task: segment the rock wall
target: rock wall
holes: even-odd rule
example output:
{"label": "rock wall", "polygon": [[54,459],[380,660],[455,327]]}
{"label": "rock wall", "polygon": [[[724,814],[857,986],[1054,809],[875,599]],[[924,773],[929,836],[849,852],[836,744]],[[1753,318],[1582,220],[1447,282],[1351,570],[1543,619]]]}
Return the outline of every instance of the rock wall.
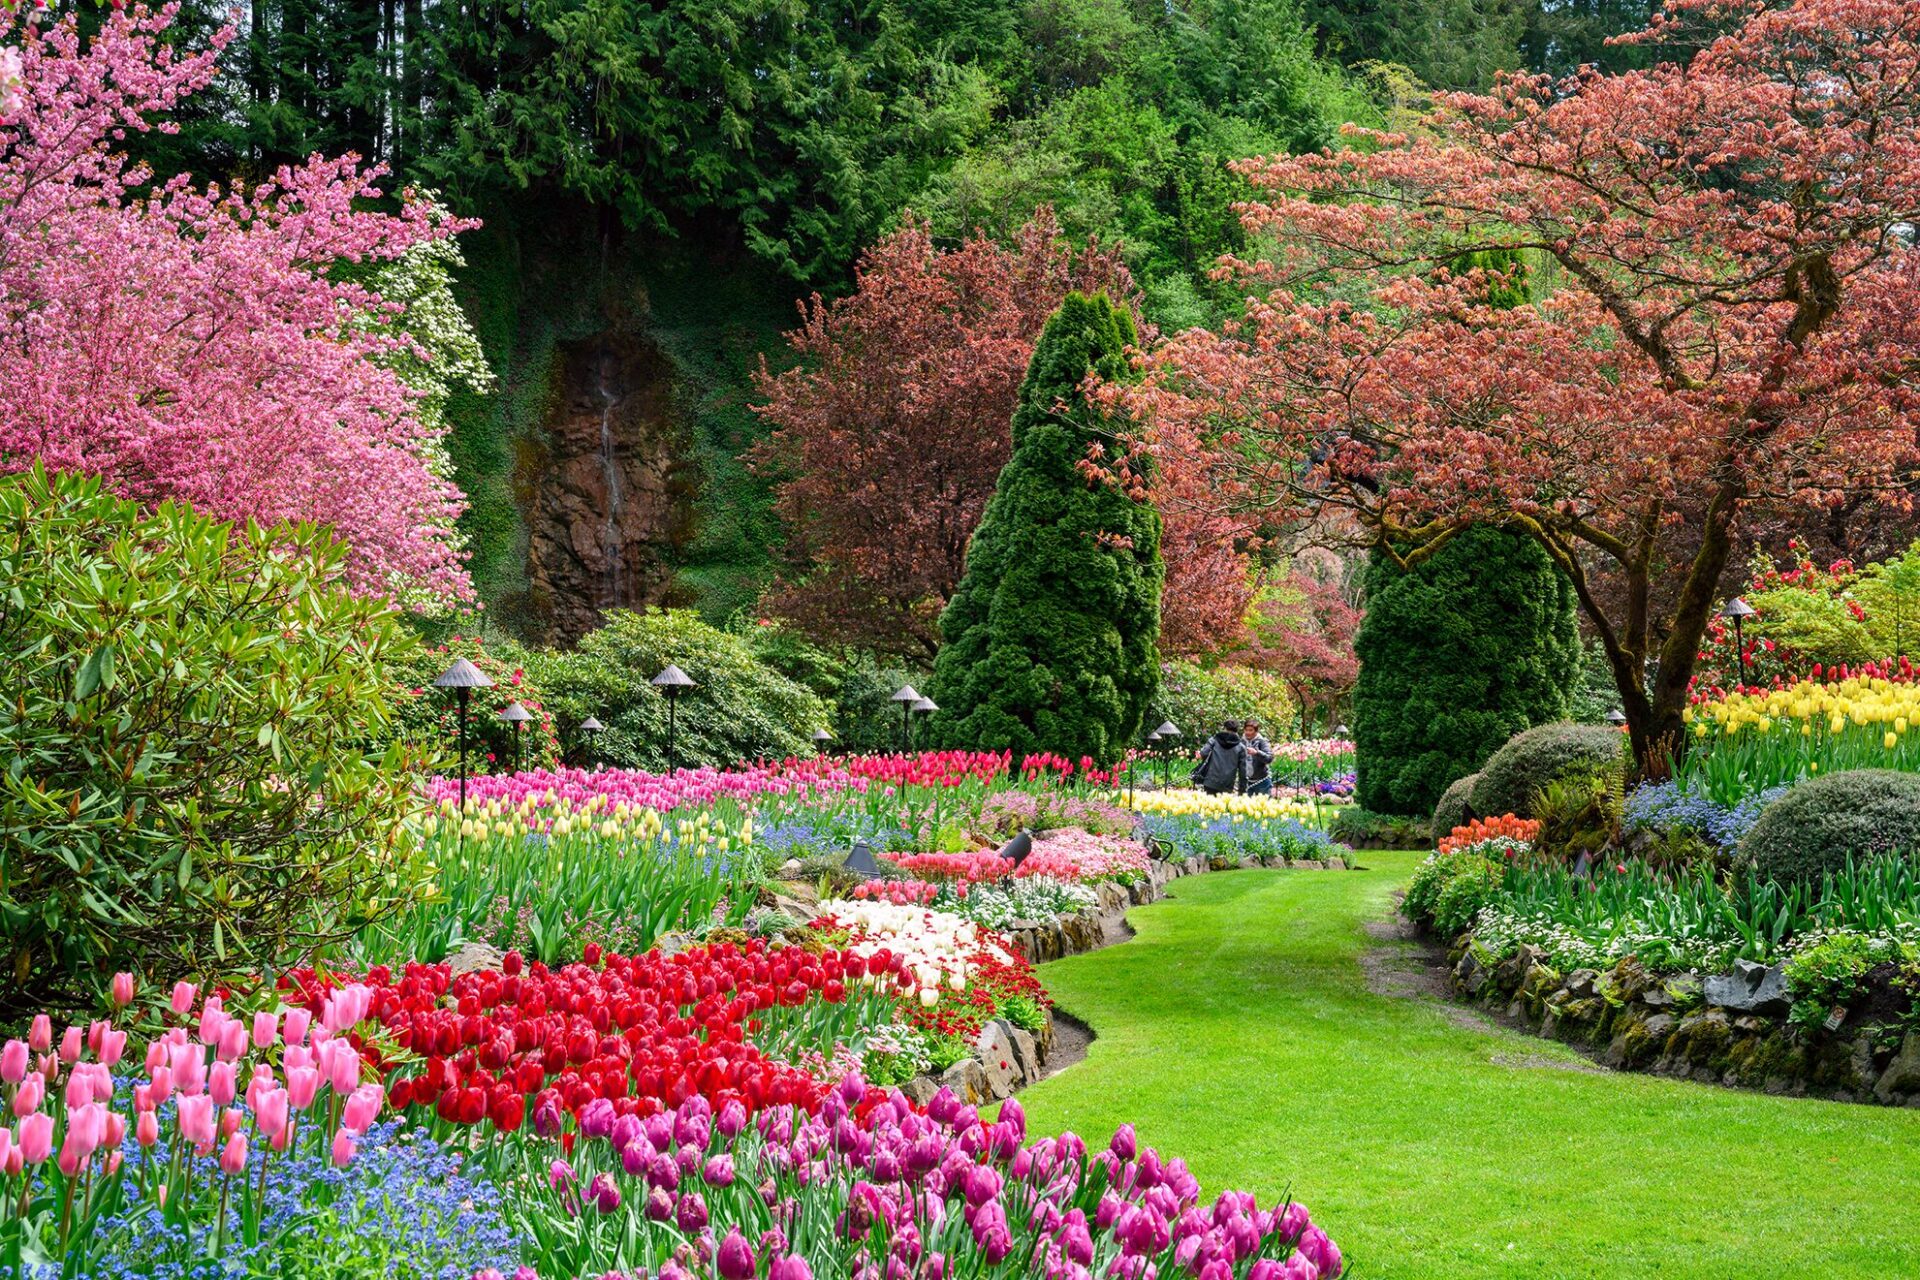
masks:
{"label": "rock wall", "polygon": [[1790,1003],[1781,969],[1741,961],[1730,974],[1656,977],[1631,957],[1606,972],[1580,968],[1564,975],[1548,965],[1541,951],[1528,945],[1496,965],[1485,965],[1469,946],[1456,946],[1449,954],[1456,989],[1546,1037],[1589,1048],[1608,1066],[1780,1094],[1920,1107],[1920,1033],[1909,1031],[1895,1043],[1878,1034],[1857,1011],[1819,1028],[1806,1029],[1788,1020]]}
{"label": "rock wall", "polygon": [[697,483],[675,414],[673,364],[656,344],[642,335],[612,331],[558,347],[542,445],[547,455],[525,470],[534,486],[525,503],[528,514],[530,609],[550,643],[571,643],[596,626],[605,610],[668,603],[678,555],[693,532],[692,503]]}

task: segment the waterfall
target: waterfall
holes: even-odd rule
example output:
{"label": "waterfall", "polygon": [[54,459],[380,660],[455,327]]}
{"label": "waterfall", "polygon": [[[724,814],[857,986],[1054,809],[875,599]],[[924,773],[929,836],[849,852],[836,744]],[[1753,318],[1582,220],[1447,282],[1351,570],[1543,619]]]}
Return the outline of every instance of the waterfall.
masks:
{"label": "waterfall", "polygon": [[612,423],[612,412],[619,399],[608,386],[609,355],[603,352],[598,363],[598,388],[602,404],[600,419],[600,456],[607,494],[602,546],[605,565],[606,608],[618,607],[621,603],[623,559],[620,518],[622,510],[621,478]]}

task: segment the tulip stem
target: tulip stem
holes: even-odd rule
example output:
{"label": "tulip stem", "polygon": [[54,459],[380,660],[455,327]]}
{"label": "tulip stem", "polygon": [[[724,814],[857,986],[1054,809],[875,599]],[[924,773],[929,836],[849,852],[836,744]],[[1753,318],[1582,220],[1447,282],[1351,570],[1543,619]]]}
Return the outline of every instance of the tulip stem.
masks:
{"label": "tulip stem", "polygon": [[221,1188],[216,1225],[216,1239],[214,1255],[218,1259],[224,1252],[226,1217],[232,1177],[223,1173],[221,1181]]}

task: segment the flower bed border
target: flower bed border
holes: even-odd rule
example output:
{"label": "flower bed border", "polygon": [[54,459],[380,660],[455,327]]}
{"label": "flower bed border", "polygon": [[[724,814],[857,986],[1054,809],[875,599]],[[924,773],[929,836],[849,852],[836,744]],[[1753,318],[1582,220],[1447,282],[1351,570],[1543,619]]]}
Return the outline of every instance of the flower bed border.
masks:
{"label": "flower bed border", "polygon": [[1451,986],[1464,1000],[1502,1009],[1508,1019],[1531,1032],[1591,1051],[1608,1067],[1782,1095],[1920,1108],[1920,1032],[1907,1031],[1898,1047],[1877,1042],[1855,1013],[1833,1028],[1808,1031],[1790,1021],[1781,969],[1741,962],[1733,973],[1703,976],[1693,971],[1662,977],[1651,974],[1632,956],[1608,970],[1576,969],[1562,976],[1531,944],[1491,966],[1483,961],[1465,935],[1447,950]]}

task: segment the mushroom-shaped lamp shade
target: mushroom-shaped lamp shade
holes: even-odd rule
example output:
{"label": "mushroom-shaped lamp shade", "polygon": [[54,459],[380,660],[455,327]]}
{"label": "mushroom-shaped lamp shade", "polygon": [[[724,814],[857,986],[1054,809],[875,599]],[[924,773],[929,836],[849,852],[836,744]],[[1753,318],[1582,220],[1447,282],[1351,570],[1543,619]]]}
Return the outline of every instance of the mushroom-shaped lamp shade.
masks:
{"label": "mushroom-shaped lamp shade", "polygon": [[811,736],[811,740],[817,744],[823,744],[832,740],[833,736],[831,732],[824,728],[815,730]]}
{"label": "mushroom-shaped lamp shade", "polygon": [[880,870],[869,845],[864,841],[856,841],[844,863],[844,869],[853,874],[872,876],[878,875]]}
{"label": "mushroom-shaped lamp shade", "polygon": [[1617,727],[1626,725],[1628,722],[1627,718],[1619,708],[1615,708],[1607,714],[1606,719],[1609,723]]}
{"label": "mushroom-shaped lamp shade", "polygon": [[902,687],[888,700],[905,703],[910,705],[921,701],[922,695],[909,684]]}
{"label": "mushroom-shaped lamp shade", "polygon": [[1343,739],[1348,737],[1351,731],[1348,725],[1342,723],[1335,727],[1334,732],[1336,736]]}
{"label": "mushroom-shaped lamp shade", "polygon": [[1730,619],[1739,619],[1751,616],[1757,611],[1740,597],[1734,597],[1728,601],[1721,611],[1721,616]]}
{"label": "mushroom-shaped lamp shade", "polygon": [[603,731],[605,727],[597,718],[590,716],[580,723],[579,727],[582,732],[593,734]]}
{"label": "mushroom-shaped lamp shade", "polygon": [[1181,736],[1181,731],[1170,721],[1165,721],[1154,731],[1158,736],[1164,738],[1177,738]]}
{"label": "mushroom-shaped lamp shade", "polygon": [[451,689],[464,689],[491,687],[495,682],[465,658],[457,658],[451,666],[432,682],[435,687]]}
{"label": "mushroom-shaped lamp shade", "polygon": [[518,700],[512,702],[498,714],[501,719],[510,722],[519,723],[532,721],[534,717]]}
{"label": "mushroom-shaped lamp shade", "polygon": [[931,698],[922,696],[911,705],[911,710],[918,713],[932,713],[939,709]]}
{"label": "mushroom-shaped lamp shade", "polygon": [[649,682],[671,697],[686,689],[696,687],[696,683],[675,665],[670,664]]}

